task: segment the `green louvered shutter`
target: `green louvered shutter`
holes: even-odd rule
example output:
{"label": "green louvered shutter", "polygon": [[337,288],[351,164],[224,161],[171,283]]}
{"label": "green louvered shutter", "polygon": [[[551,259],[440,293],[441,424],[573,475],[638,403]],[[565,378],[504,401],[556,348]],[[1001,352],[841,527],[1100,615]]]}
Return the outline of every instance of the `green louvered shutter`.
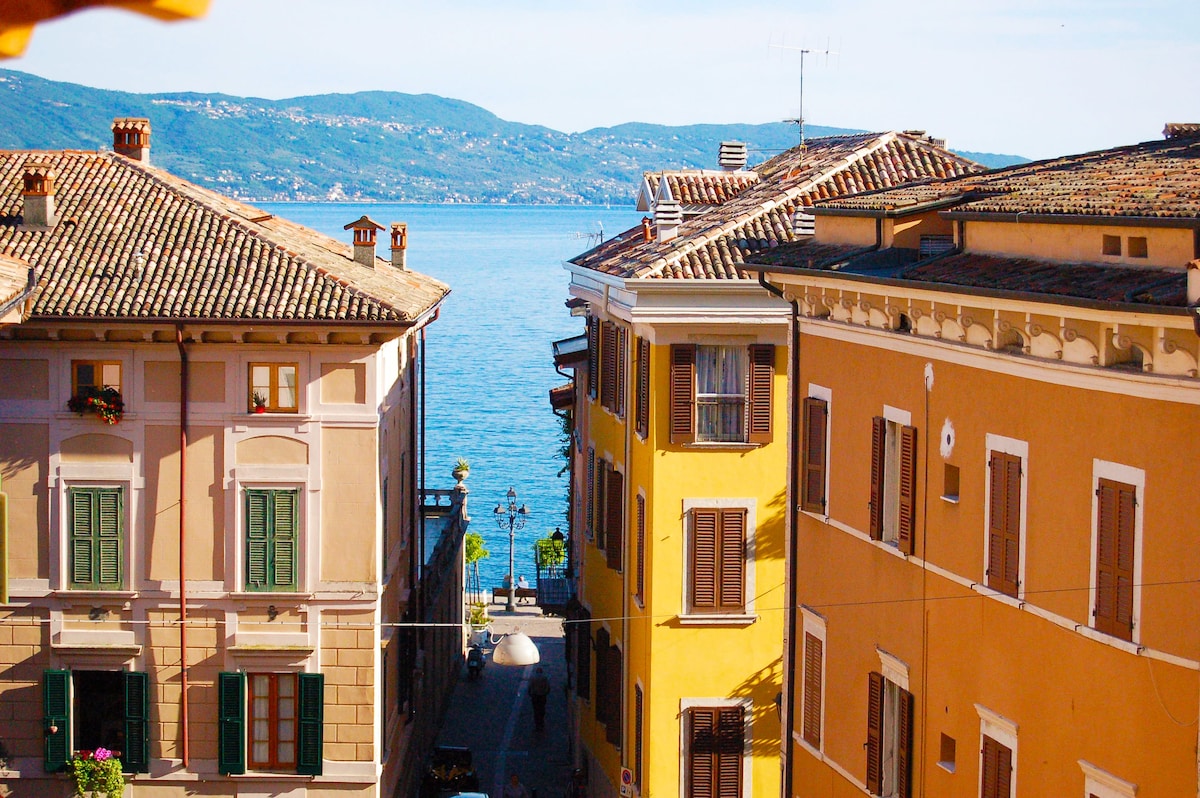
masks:
{"label": "green louvered shutter", "polygon": [[322,674],[315,674],[299,673],[298,742],[297,773],[304,775],[321,775],[323,760],[323,716],[324,678]]}
{"label": "green louvered shutter", "polygon": [[95,491],[72,488],[68,490],[70,513],[70,558],[71,587],[93,587],[95,583],[94,573],[95,561],[94,553],[96,534],[94,522]]}
{"label": "green louvered shutter", "polygon": [[[47,773],[61,772],[66,766],[70,755],[69,729],[71,724],[70,711],[70,670],[44,670],[42,687],[44,718],[43,722],[44,744],[44,768]],[[56,730],[51,734],[52,727]]]}
{"label": "green louvered shutter", "polygon": [[285,588],[294,590],[296,585],[296,567],[297,533],[296,515],[297,491],[272,491],[272,522],[271,527],[273,534],[271,552],[271,585],[276,589]]}
{"label": "green louvered shutter", "polygon": [[268,492],[259,490],[246,490],[246,533],[247,541],[246,584],[247,590],[263,590],[268,587],[267,579],[269,539],[268,532]]}
{"label": "green louvered shutter", "polygon": [[219,677],[218,711],[219,715],[218,764],[221,774],[244,774],[246,769],[246,753],[245,700],[246,686],[244,673],[220,672]]}
{"label": "green louvered shutter", "polygon": [[121,571],[122,547],[122,518],[121,495],[119,490],[106,489],[97,491],[97,581],[100,588],[107,589],[120,589],[122,585]]}
{"label": "green louvered shutter", "polygon": [[78,589],[121,589],[123,585],[122,561],[123,539],[123,507],[121,488],[72,488],[68,490],[70,562],[69,566],[71,587]]}
{"label": "green louvered shutter", "polygon": [[125,672],[124,677],[124,719],[125,737],[124,750],[121,756],[125,772],[142,773],[149,773],[149,750],[148,729],[149,711],[148,674],[144,672]]}

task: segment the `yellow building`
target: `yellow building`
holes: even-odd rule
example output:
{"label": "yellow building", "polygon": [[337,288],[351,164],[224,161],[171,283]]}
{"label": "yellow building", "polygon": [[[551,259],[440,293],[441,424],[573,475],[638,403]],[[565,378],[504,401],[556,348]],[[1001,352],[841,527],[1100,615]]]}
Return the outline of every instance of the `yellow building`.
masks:
{"label": "yellow building", "polygon": [[794,307],[793,413],[801,422],[790,465],[795,593],[789,656],[787,796],[1066,796],[1118,798],[1197,795],[1197,709],[1200,704],[1199,525],[1191,508],[1200,476],[1200,324],[1194,314],[1200,298],[1200,126],[1169,125],[1164,140],[1024,165],[978,175],[817,204],[815,241],[764,253],[761,267]]}
{"label": "yellow building", "polygon": [[[564,344],[559,364],[577,369],[571,540],[577,594],[568,621],[574,695],[571,720],[592,796],[616,796],[624,767],[637,794],[728,798],[777,797],[780,787],[780,698],[786,605],[784,556],[787,447],[787,307],[741,268],[747,255],[811,235],[808,207],[818,198],[895,185],[914,178],[961,175],[975,167],[919,133],[885,133],[818,139],[747,171],[745,145],[722,144],[721,169],[647,174],[638,202],[653,218],[569,262],[573,309],[587,316],[589,350],[577,362]],[[557,405],[570,401],[569,392],[559,392]]]}
{"label": "yellow building", "polygon": [[425,744],[409,715],[419,702],[416,639],[394,627],[403,617],[416,620],[418,417],[420,338],[449,289],[404,267],[403,226],[394,226],[392,262],[375,258],[376,225],[365,217],[351,224],[355,242],[343,244],[150,167],[150,126],[143,118],[114,122],[114,151],[0,151],[0,250],[31,265],[36,282],[16,321],[0,328],[0,468],[8,508],[7,602],[0,606],[0,723],[6,768],[0,775],[15,796],[64,796],[72,787],[61,771],[73,752],[103,747],[118,751],[135,796],[224,795],[392,796],[408,753]]}

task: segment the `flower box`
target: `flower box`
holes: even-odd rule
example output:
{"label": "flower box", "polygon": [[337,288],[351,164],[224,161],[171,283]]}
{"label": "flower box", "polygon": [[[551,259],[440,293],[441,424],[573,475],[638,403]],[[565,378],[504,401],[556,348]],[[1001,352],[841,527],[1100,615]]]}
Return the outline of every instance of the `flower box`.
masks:
{"label": "flower box", "polygon": [[86,413],[97,415],[104,423],[112,425],[120,422],[123,416],[124,410],[123,400],[119,391],[112,387],[107,386],[102,388],[88,387],[82,389],[68,400],[68,409],[82,416]]}

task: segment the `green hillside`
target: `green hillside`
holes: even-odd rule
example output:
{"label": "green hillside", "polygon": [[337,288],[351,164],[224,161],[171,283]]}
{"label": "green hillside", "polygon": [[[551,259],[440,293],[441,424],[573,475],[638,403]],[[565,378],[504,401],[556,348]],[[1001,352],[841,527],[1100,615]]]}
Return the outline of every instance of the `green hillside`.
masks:
{"label": "green hillside", "polygon": [[[791,124],[663,126],[635,123],[568,134],[540,126],[509,122],[471,103],[436,96],[374,91],[272,100],[188,93],[146,95],[100,90],[0,69],[0,148],[100,149],[111,145],[110,123],[117,116],[144,116],[152,119],[152,161],[180,176],[240,198],[260,201],[344,199],[426,202],[598,204],[631,202],[643,170],[669,168],[714,168],[720,140],[747,141],[752,164],[799,142],[796,128]],[[853,131],[810,126],[806,135],[816,136]],[[1026,159],[988,155],[992,166]]]}

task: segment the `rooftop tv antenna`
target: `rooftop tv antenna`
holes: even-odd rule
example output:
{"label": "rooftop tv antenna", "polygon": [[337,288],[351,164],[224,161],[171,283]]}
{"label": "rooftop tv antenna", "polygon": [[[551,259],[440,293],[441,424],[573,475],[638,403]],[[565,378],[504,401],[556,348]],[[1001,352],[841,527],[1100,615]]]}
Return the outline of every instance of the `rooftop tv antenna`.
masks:
{"label": "rooftop tv antenna", "polygon": [[770,47],[778,49],[796,52],[800,53],[800,112],[798,117],[784,120],[786,122],[795,124],[799,127],[800,146],[804,148],[804,83],[805,55],[824,55],[828,64],[828,56],[839,54],[829,49],[828,41],[825,49],[821,50],[799,47],[793,47],[782,43],[778,44],[770,43]]}
{"label": "rooftop tv antenna", "polygon": [[577,239],[587,239],[589,248],[593,248],[604,242],[604,230],[602,222],[598,221],[595,223],[596,227],[596,232],[586,232],[576,231],[572,236]]}

